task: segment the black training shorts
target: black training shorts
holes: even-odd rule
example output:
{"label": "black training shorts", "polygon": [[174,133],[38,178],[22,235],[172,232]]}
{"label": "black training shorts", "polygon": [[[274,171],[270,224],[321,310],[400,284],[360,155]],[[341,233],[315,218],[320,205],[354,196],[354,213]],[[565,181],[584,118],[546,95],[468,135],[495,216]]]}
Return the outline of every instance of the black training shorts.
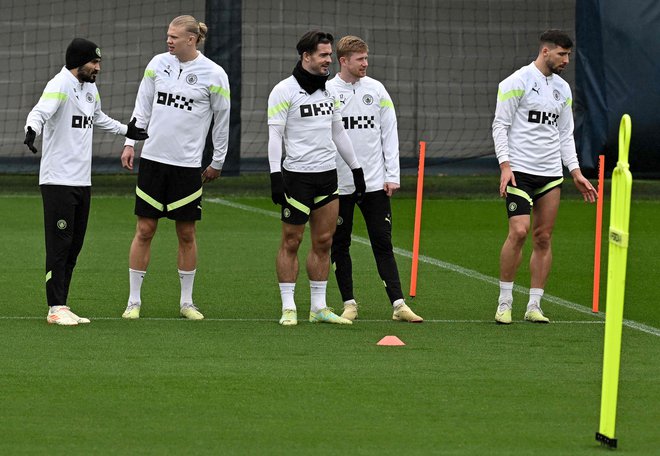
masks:
{"label": "black training shorts", "polygon": [[538,176],[515,171],[513,172],[516,182],[516,188],[508,184],[506,190],[507,194],[506,201],[507,213],[509,218],[518,215],[529,215],[534,202],[542,197],[555,188],[561,188],[563,180],[562,176],[549,177],[547,176]]}
{"label": "black training shorts", "polygon": [[338,198],[338,183],[336,170],[332,170],[318,173],[304,173],[288,171],[283,168],[282,173],[285,191],[286,203],[282,208],[281,219],[283,222],[295,225],[303,225],[309,220],[310,212]]}
{"label": "black training shorts", "polygon": [[176,166],[141,158],[139,164],[138,180],[136,192],[135,214],[139,216],[157,219],[163,217],[179,221],[195,221],[201,219],[201,206],[202,186],[201,169]]}

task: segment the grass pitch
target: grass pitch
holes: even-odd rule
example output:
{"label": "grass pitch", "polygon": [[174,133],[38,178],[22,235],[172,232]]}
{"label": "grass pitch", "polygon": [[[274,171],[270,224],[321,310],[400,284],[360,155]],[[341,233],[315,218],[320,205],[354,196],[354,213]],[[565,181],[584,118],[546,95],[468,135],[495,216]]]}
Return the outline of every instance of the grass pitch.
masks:
{"label": "grass pitch", "polygon": [[[513,326],[503,327],[493,324],[499,249],[507,231],[503,203],[496,199],[429,199],[424,202],[417,297],[408,303],[427,320],[421,326],[394,322],[361,222],[357,224],[353,249],[356,289],[361,318],[351,327],[308,324],[305,319],[309,306],[309,288],[302,270],[296,292],[300,323],[291,329],[278,326],[280,303],[273,263],[279,240],[279,222],[269,198],[222,196],[222,182],[204,202],[204,218],[198,226],[199,262],[194,297],[207,319],[197,323],[178,319],[179,286],[176,270],[176,239],[171,221],[162,221],[153,246],[153,257],[143,288],[142,320],[125,322],[120,318],[128,292],[127,255],[135,224],[131,197],[94,195],[89,230],[72,285],[69,303],[77,313],[92,318],[92,324],[71,328],[47,326],[43,281],[44,253],[41,202],[36,191],[0,197],[4,222],[0,227],[0,241],[4,260],[0,322],[1,454],[502,454],[604,454],[593,438],[598,428],[602,357],[603,315],[591,315],[594,209],[565,193],[554,237],[554,263],[543,306],[554,323],[540,326],[522,322],[526,298],[522,292],[515,293]],[[616,437],[624,454],[659,454],[660,391],[658,290],[654,285],[658,270],[657,201],[633,201],[622,360]],[[404,290],[409,286],[414,201],[403,196],[393,199],[395,246]],[[403,347],[380,347],[375,344],[385,335],[396,335],[407,344]],[[330,305],[342,306],[333,276],[327,293]],[[527,253],[516,284],[528,287]]]}

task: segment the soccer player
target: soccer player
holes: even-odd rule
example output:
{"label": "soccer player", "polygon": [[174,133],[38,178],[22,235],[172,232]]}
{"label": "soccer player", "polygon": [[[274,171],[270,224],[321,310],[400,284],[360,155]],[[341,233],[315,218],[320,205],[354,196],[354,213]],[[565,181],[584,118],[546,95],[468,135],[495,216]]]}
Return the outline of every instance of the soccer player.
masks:
{"label": "soccer player", "polygon": [[[293,74],[276,85],[271,92],[268,102],[268,116],[269,134],[268,151],[271,175],[271,187],[273,203],[281,205],[282,235],[276,262],[276,268],[282,302],[281,325],[289,326],[298,324],[294,293],[298,270],[297,253],[302,240],[306,222],[310,221],[311,247],[305,264],[310,282],[311,302],[309,321],[352,325],[352,321],[336,315],[326,306],[326,289],[330,263],[330,248],[338,214],[336,156],[338,152],[352,170],[356,191],[354,196],[359,199],[363,196],[365,189],[364,175],[342,123],[339,99],[326,86],[331,61],[333,38],[331,34],[314,30],[303,34],[296,46],[300,59],[293,70]],[[287,155],[282,163],[282,141]]]}
{"label": "soccer player", "polygon": [[500,253],[500,291],[495,319],[499,324],[510,324],[513,298],[512,292],[516,272],[522,259],[522,250],[528,234],[532,229],[532,252],[530,260],[531,285],[529,299],[524,319],[536,323],[548,323],[549,319],[543,314],[540,305],[552,261],[551,238],[559,206],[562,181],[562,163],[569,171],[577,188],[582,194],[585,201],[594,202],[597,197],[596,191],[580,170],[573,137],[572,95],[569,85],[559,76],[568,64],[573,44],[569,36],[560,30],[548,30],[540,35],[539,55],[532,63],[518,70],[499,84],[496,109],[492,129],[496,153],[501,169],[499,192],[506,200],[509,224],[508,234]]}
{"label": "soccer player", "polygon": [[100,70],[101,52],[97,45],[85,39],[75,38],[66,49],[65,67],[47,83],[39,101],[28,115],[25,127],[26,136],[24,142],[33,153],[38,153],[34,143],[37,136],[43,133],[43,151],[40,163],[39,182],[43,203],[46,251],[46,295],[49,308],[46,322],[53,324],[72,326],[91,321],[73,313],[67,305],[68,293],[77,258],[82,248],[89,216],[91,197],[91,171],[93,127],[139,140],[148,138],[144,130],[135,127],[135,118],[127,126],[107,116],[101,109],[101,100],[95,81]]}
{"label": "soccer player", "polygon": [[[327,85],[338,94],[342,109],[343,123],[365,173],[366,192],[362,201],[357,204],[364,217],[378,271],[393,309],[393,320],[419,323],[424,321],[405,304],[391,240],[392,220],[390,198],[400,187],[399,149],[396,114],[392,100],[384,86],[378,81],[367,76],[368,60],[368,45],[361,39],[354,36],[344,36],[337,44],[337,57],[341,70]],[[352,195],[354,188],[350,171],[343,160],[337,159],[339,195],[339,216],[331,250],[331,257],[344,306],[342,317],[355,321],[358,315],[357,304],[354,298],[350,249],[354,210],[356,202]]]}
{"label": "soccer player", "polygon": [[[151,138],[145,143],[141,154],[136,192],[135,214],[137,218],[136,232],[130,248],[129,261],[129,277],[130,291],[126,309],[122,316],[128,319],[139,319],[141,304],[141,287],[149,263],[152,240],[156,232],[159,218],[165,217],[174,220],[178,239],[178,269],[181,289],[180,300],[180,315],[191,320],[200,320],[205,317],[194,304],[192,295],[197,259],[195,224],[201,217],[202,183],[214,180],[219,177],[227,151],[230,107],[230,89],[227,75],[221,67],[203,55],[197,48],[204,41],[208,27],[187,14],[173,19],[167,31],[167,52],[155,56],[148,64],[138,91],[134,112],[138,124],[148,129]],[[212,131],[214,150],[211,164],[202,172],[201,163],[207,134],[212,120],[214,124]],[[122,167],[133,170],[134,142],[127,141],[122,154]]]}

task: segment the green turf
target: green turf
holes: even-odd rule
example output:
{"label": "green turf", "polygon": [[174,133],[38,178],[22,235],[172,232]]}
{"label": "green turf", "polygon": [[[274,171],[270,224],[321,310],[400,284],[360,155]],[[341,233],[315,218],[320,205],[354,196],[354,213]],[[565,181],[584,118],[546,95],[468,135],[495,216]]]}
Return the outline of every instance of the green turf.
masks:
{"label": "green turf", "polygon": [[[424,202],[422,255],[466,268],[462,274],[421,262],[417,295],[411,306],[428,320],[421,326],[388,321],[391,316],[368,246],[354,242],[356,292],[361,305],[361,319],[352,328],[302,323],[292,329],[277,326],[280,303],[273,266],[280,226],[269,198],[229,198],[237,207],[205,201],[203,221],[198,225],[199,262],[194,297],[208,320],[200,322],[178,321],[178,281],[176,271],[176,239],[171,221],[162,221],[154,244],[152,260],[144,285],[142,321],[120,321],[127,294],[127,254],[135,224],[130,197],[94,197],[88,235],[72,284],[70,303],[74,310],[94,320],[89,326],[70,328],[46,326],[43,284],[43,235],[40,200],[35,192],[29,196],[0,197],[0,207],[5,215],[0,234],[4,263],[2,285],[3,309],[0,313],[0,388],[2,392],[0,454],[448,454],[452,455],[511,454],[575,455],[604,453],[594,440],[599,418],[603,319],[549,302],[543,307],[554,323],[543,326],[522,323],[525,297],[517,292],[513,326],[503,328],[492,323],[497,286],[474,276],[474,272],[496,278],[499,249],[507,231],[501,200],[430,199]],[[659,454],[660,378],[658,337],[626,326],[624,330],[617,432],[623,454]],[[554,240],[554,266],[546,293],[587,308],[591,303],[594,208],[569,197],[562,203]],[[657,300],[657,202],[646,201],[633,204],[625,318],[660,329]],[[394,199],[394,245],[410,251],[414,200]],[[309,306],[308,285],[303,273],[298,283],[297,300],[302,321]],[[385,335],[396,335],[408,344],[403,347],[378,347],[375,343]],[[404,290],[409,286],[410,259],[398,256]],[[327,292],[332,304],[340,301],[332,278]],[[523,263],[518,282],[527,287],[529,271]],[[355,234],[365,237],[364,225],[358,222]]]}

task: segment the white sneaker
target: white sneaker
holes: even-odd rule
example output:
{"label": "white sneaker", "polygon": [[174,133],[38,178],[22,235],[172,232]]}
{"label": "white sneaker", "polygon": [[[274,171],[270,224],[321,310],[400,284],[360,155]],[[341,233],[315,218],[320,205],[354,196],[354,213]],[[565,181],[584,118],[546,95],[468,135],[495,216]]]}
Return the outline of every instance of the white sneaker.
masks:
{"label": "white sneaker", "polygon": [[76,320],[78,324],[86,324],[90,323],[90,319],[83,317],[81,317],[72,312],[69,307],[65,307],[65,311],[70,314],[71,317]]}
{"label": "white sneaker", "polygon": [[423,318],[414,313],[405,303],[403,299],[401,299],[394,302],[393,305],[393,314],[392,319],[396,321],[402,321],[414,323],[423,323]]}
{"label": "white sneaker", "polygon": [[52,306],[49,310],[47,317],[47,322],[50,324],[54,324],[68,326],[72,326],[77,325],[81,323],[88,323],[91,321],[89,319],[80,317],[75,314],[71,312],[68,306]]}
{"label": "white sneaker", "polygon": [[128,302],[127,306],[123,314],[122,313],[122,318],[127,319],[139,319],[140,315],[140,313],[141,303],[138,303]]}
{"label": "white sneaker", "polygon": [[343,312],[340,317],[353,321],[358,318],[358,306],[355,300],[351,298],[351,300],[344,302]]}
{"label": "white sneaker", "polygon": [[512,301],[505,301],[498,303],[498,307],[496,312],[495,319],[496,323],[503,324],[507,325],[512,323]]}
{"label": "white sneaker", "polygon": [[551,322],[543,313],[538,303],[535,302],[530,305],[528,305],[527,310],[524,317],[525,320],[534,323],[541,323],[543,324]]}
{"label": "white sneaker", "polygon": [[204,319],[204,316],[194,304],[190,303],[186,303],[181,305],[180,312],[181,317],[191,320],[200,320]]}

